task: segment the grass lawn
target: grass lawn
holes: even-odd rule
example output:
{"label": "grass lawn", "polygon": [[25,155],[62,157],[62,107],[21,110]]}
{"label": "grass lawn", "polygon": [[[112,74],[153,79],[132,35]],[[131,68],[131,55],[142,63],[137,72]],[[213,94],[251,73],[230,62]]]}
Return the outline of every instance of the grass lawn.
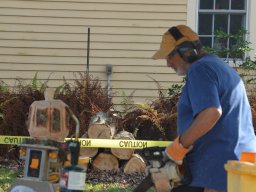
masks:
{"label": "grass lawn", "polygon": [[19,169],[13,170],[11,169],[0,165],[0,192],[7,191],[14,179],[15,179],[21,174],[23,170],[17,170]]}
{"label": "grass lawn", "polygon": [[86,190],[84,191],[90,191],[95,192],[93,191],[97,192],[95,191],[99,192],[101,191],[118,192],[131,192],[134,190],[130,187],[131,188],[122,188],[117,184],[112,184],[106,185],[102,183],[92,185],[87,183],[86,186]]}

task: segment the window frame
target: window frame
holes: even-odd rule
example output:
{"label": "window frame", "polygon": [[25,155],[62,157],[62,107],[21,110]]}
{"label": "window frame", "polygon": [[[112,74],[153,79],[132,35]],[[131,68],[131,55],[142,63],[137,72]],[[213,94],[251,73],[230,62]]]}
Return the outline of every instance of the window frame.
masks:
{"label": "window frame", "polygon": [[[256,1],[254,0],[246,0],[246,13],[245,29],[250,33],[244,38],[251,43],[251,47],[253,50],[248,53],[248,56],[252,57],[250,58],[254,58],[256,57],[255,52],[256,54],[256,25],[253,24],[253,18],[256,18],[256,12],[254,9],[256,6]],[[198,24],[199,0],[188,0],[187,3],[187,25],[193,29],[194,31],[198,32]],[[239,13],[241,12],[240,10]]]}

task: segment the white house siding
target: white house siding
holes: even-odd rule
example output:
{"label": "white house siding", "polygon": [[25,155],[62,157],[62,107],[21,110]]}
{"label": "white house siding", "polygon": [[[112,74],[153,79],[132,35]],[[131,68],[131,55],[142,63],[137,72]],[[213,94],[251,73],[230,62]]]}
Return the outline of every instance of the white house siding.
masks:
{"label": "white house siding", "polygon": [[187,0],[73,0],[0,0],[0,79],[13,87],[16,78],[21,78],[30,82],[38,71],[38,79],[43,82],[49,78],[48,86],[57,87],[63,83],[63,77],[70,82],[75,78],[74,72],[82,72],[86,71],[87,59],[87,32],[90,27],[90,60],[89,72],[93,77],[97,77],[102,81],[102,85],[105,87],[107,81],[106,70],[106,64],[112,64],[113,70],[110,83],[112,90],[115,94],[113,103],[120,104],[125,94],[127,96],[133,93],[133,98],[135,102],[144,102],[157,97],[157,87],[153,79],[160,83],[163,89],[169,88],[172,83],[181,81],[172,70],[167,68],[165,61],[155,61],[150,58],[158,48],[161,40],[161,36],[171,25],[183,24],[187,24]]}

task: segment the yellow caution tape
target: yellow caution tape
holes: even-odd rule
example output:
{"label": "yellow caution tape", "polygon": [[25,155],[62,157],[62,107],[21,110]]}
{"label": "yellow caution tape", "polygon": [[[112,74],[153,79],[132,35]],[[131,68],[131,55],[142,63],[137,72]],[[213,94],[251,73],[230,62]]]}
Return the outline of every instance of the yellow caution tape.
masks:
{"label": "yellow caution tape", "polygon": [[20,136],[14,136],[0,135],[0,144],[18,144],[22,143],[24,139],[27,139],[32,137]]}
{"label": "yellow caution tape", "polygon": [[[127,148],[140,149],[150,147],[165,147],[171,143],[170,141],[162,141],[142,140],[121,140],[101,139],[91,139],[79,138],[80,146],[83,147],[87,147],[106,148]],[[32,138],[33,137],[18,136],[14,136],[0,135],[0,144],[4,144],[15,145],[20,144],[22,143],[24,139]],[[64,140],[68,140],[71,138],[67,138]]]}
{"label": "yellow caution tape", "polygon": [[81,145],[79,146],[84,147],[90,147],[109,148],[129,148],[140,149],[149,147],[153,147],[157,146],[160,147],[164,147],[171,143],[168,141],[158,141],[140,140],[119,140],[101,139],[79,139]]}

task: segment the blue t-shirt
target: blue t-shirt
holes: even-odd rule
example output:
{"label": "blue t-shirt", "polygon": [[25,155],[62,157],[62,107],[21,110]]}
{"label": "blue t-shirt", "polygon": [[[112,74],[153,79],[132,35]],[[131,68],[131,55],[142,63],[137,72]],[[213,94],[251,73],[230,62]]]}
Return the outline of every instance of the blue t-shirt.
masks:
{"label": "blue t-shirt", "polygon": [[186,77],[186,83],[183,89],[178,105],[178,134],[181,135],[185,130],[189,128],[197,114],[209,107],[216,107],[222,109],[222,115],[218,121],[212,129],[194,143],[194,147],[186,156],[192,175],[192,181],[191,186],[196,186],[219,190],[226,190],[227,186],[227,175],[223,165],[229,160],[238,160],[242,151],[252,151],[256,152],[256,139],[252,123],[252,116],[250,107],[243,82],[237,72],[217,57],[213,55],[206,55],[191,65]]}

